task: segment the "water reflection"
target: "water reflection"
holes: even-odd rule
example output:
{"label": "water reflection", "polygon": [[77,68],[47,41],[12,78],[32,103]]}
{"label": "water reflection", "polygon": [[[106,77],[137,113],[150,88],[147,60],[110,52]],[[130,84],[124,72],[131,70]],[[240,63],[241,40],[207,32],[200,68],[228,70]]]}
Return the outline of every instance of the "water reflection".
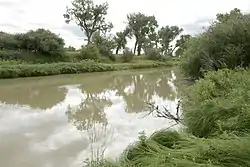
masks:
{"label": "water reflection", "polygon": [[155,101],[159,104],[165,104],[171,111],[175,110],[178,94],[174,82],[176,78],[174,70],[166,70],[158,71],[145,71],[117,73],[68,76],[48,77],[40,78],[38,83],[36,79],[14,80],[9,80],[0,81],[0,123],[0,137],[4,139],[0,147],[0,166],[19,166],[23,164],[27,167],[40,166],[79,166],[84,157],[93,156],[93,149],[103,152],[103,150],[97,150],[101,147],[107,147],[105,153],[106,156],[116,156],[130,143],[136,139],[140,131],[146,130],[146,133],[151,133],[156,130],[169,126],[170,122],[166,120],[157,118],[150,116],[142,119],[147,110],[146,101]]}
{"label": "water reflection", "polygon": [[108,82],[95,82],[91,83],[91,86],[85,85],[81,86],[82,92],[85,96],[83,100],[80,105],[75,108],[69,108],[66,113],[70,121],[76,126],[78,130],[86,130],[90,128],[97,123],[107,124],[106,113],[105,115],[104,109],[108,107],[115,103],[110,99],[113,97],[122,97],[126,105],[124,108],[128,113],[137,113],[145,111],[147,107],[146,102],[154,101],[155,96],[164,100],[173,101],[177,98],[177,93],[173,84],[172,81],[176,79],[172,70],[167,73],[166,72],[143,74],[145,75],[140,74],[120,76],[117,76],[109,78]]}

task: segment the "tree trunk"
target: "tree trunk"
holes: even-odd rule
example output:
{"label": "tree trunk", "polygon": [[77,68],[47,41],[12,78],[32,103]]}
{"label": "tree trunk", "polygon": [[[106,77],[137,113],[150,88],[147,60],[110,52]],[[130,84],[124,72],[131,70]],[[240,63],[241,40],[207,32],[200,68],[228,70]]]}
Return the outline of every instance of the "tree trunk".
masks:
{"label": "tree trunk", "polygon": [[91,37],[89,35],[87,38],[87,45],[91,44]]}
{"label": "tree trunk", "polygon": [[138,54],[139,57],[141,55],[142,43],[139,43],[138,46],[137,50]]}
{"label": "tree trunk", "polygon": [[118,55],[119,49],[119,47],[117,47],[116,50],[116,55]]}
{"label": "tree trunk", "polygon": [[134,48],[134,55],[136,53],[137,43],[138,45],[138,40],[136,40]]}

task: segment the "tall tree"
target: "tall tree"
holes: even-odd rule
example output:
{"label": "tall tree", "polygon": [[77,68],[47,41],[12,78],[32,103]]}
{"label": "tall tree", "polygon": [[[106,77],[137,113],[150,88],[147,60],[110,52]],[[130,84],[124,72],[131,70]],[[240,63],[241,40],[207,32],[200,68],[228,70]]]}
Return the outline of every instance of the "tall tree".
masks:
{"label": "tall tree", "polygon": [[141,50],[143,46],[143,45],[150,34],[154,33],[156,28],[158,27],[158,24],[155,17],[153,16],[146,16],[145,14],[139,13],[133,13],[127,15],[128,25],[129,26],[127,26],[131,33],[135,38],[136,39],[134,47],[134,55],[136,51],[136,48],[139,56],[141,54]]}
{"label": "tall tree", "polygon": [[115,38],[114,36],[114,40],[116,45],[116,53],[117,55],[120,49],[125,49],[127,42],[127,41],[126,37],[130,37],[130,33],[129,29],[126,28],[125,30],[121,32],[117,32]]}
{"label": "tall tree", "polygon": [[69,7],[67,6],[66,14],[64,14],[64,16],[66,23],[68,23],[73,20],[75,21],[75,22],[81,29],[85,34],[86,35],[88,44],[90,44],[92,35],[97,31],[105,32],[109,31],[113,27],[112,23],[106,21],[105,17],[107,14],[108,7],[108,3],[98,4],[99,5],[94,4],[93,0],[73,0],[71,5],[73,6]]}
{"label": "tall tree", "polygon": [[160,42],[161,46],[162,53],[166,55],[172,55],[172,53],[174,49],[170,44],[183,30],[184,29],[177,27],[179,26],[165,26],[167,27],[163,27],[159,30],[158,34],[159,33]]}

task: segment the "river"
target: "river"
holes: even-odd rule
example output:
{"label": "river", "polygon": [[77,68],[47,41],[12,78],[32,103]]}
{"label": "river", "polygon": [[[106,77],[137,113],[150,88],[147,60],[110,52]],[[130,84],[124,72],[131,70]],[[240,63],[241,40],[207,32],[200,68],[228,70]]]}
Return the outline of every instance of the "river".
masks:
{"label": "river", "polygon": [[149,111],[146,102],[153,101],[160,105],[166,106],[171,112],[175,112],[178,99],[178,89],[175,85],[179,78],[177,70],[173,68],[171,69],[157,69],[133,71],[98,73],[27,78],[0,80],[0,167],[81,167],[84,159],[93,157],[101,152],[108,158],[115,158],[131,143],[137,140],[138,135],[142,130],[147,134],[151,134],[155,131],[164,128],[168,127],[173,123],[168,120],[161,118],[157,118],[151,115],[144,117]]}

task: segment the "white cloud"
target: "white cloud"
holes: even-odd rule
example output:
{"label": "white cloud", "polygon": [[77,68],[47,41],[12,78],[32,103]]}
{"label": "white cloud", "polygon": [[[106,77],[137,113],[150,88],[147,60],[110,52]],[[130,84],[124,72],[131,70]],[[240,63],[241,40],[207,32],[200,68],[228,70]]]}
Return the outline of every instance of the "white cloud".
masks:
{"label": "white cloud", "polygon": [[[125,25],[126,15],[131,12],[141,12],[150,15],[155,15],[160,25],[160,26],[169,25],[176,25],[186,27],[187,33],[192,33],[196,31],[209,20],[213,19],[218,12],[227,12],[236,7],[246,12],[250,9],[250,0],[239,0],[235,1],[223,0],[218,1],[214,0],[207,1],[201,0],[147,0],[107,0],[110,7],[109,9],[108,20],[113,22],[114,26],[113,32],[119,31],[123,29]],[[79,38],[75,32],[69,28],[73,25],[65,25],[63,16],[66,6],[70,4],[71,0],[0,0],[0,13],[2,17],[0,21],[0,30],[11,32],[21,32],[41,27],[50,29],[54,32],[59,33],[66,41],[66,43],[79,47],[84,42],[83,38]],[[104,0],[94,0],[95,3],[104,2]]]}

